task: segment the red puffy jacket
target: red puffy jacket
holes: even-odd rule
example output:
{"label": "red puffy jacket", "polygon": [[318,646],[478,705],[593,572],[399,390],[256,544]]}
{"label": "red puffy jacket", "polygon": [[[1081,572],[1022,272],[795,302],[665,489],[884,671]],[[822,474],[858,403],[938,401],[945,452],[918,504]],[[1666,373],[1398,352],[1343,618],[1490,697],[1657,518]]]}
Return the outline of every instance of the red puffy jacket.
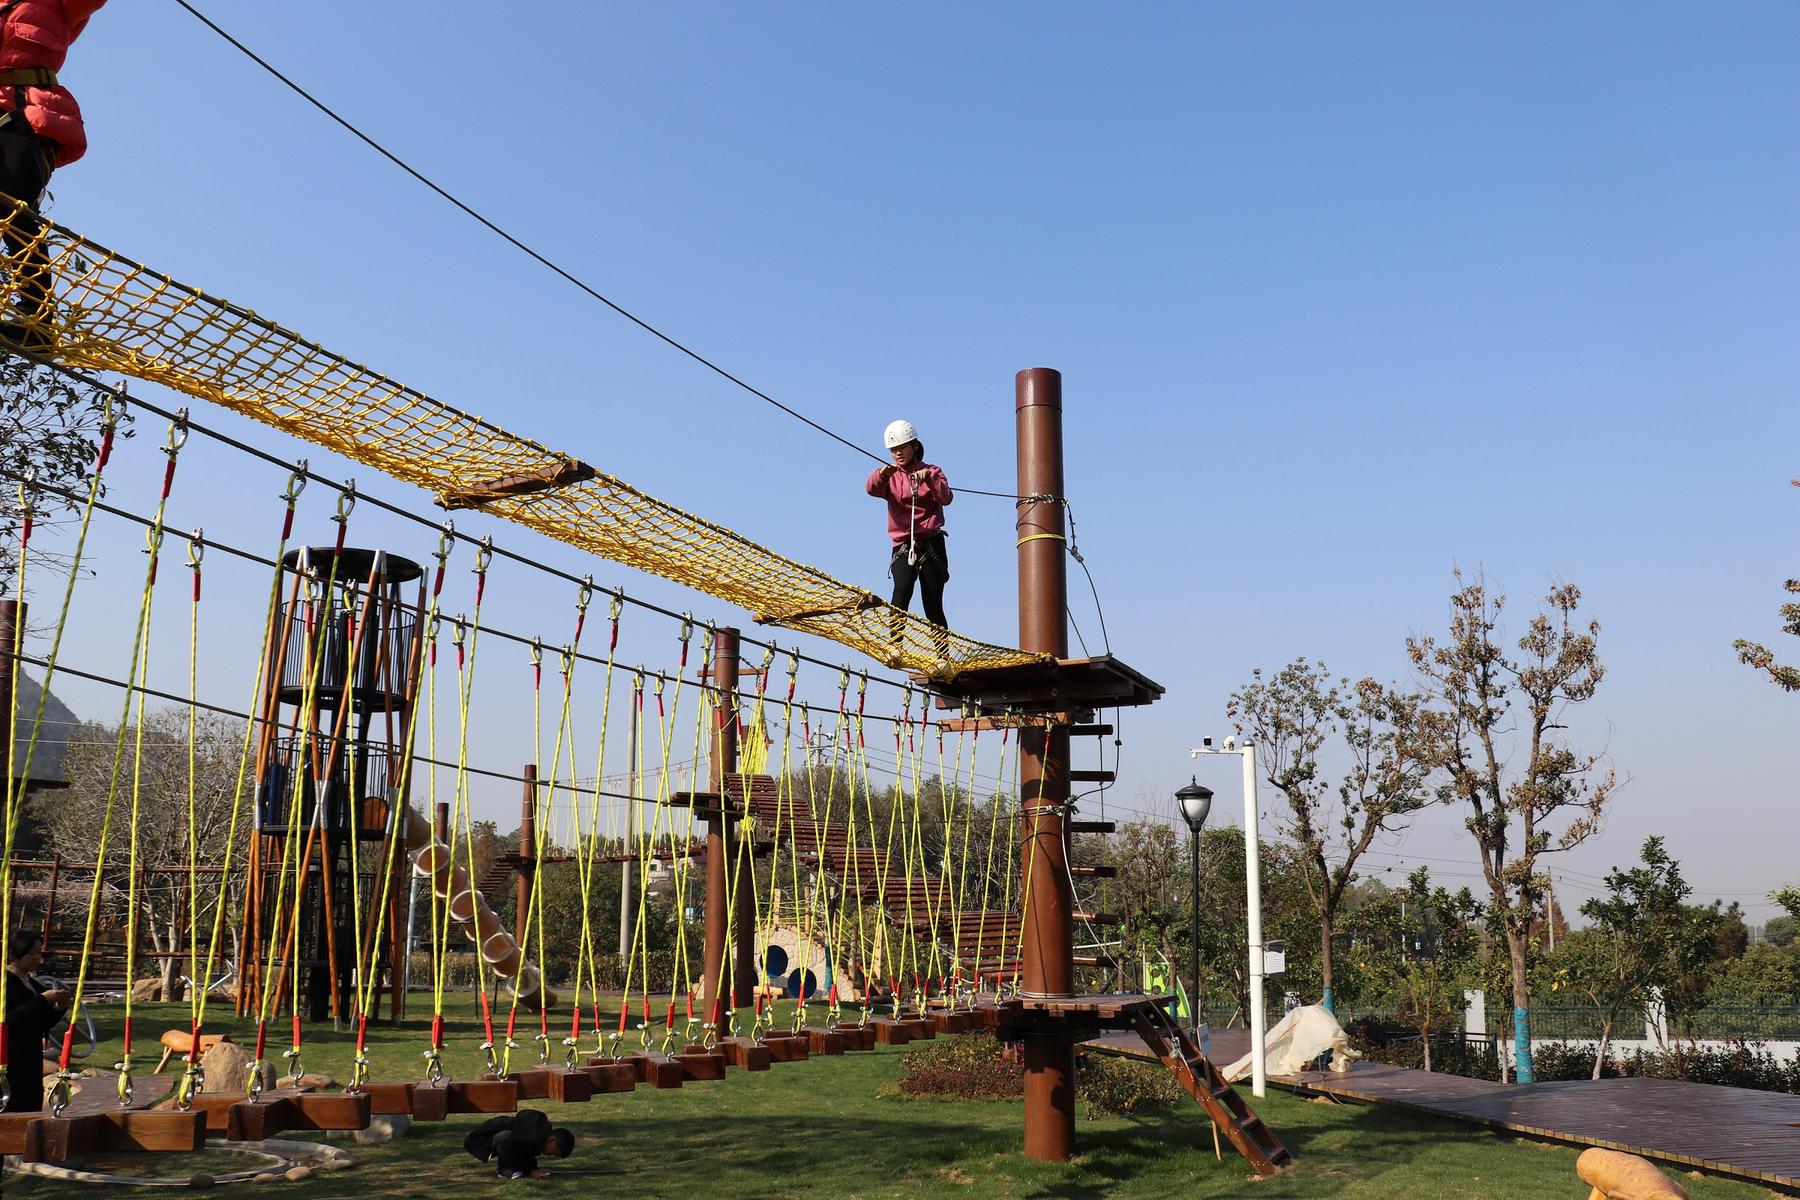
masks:
{"label": "red puffy jacket", "polygon": [[[0,4],[0,70],[35,67],[59,72],[64,63],[70,44],[80,35],[92,14],[107,0],[14,0]],[[87,140],[79,106],[66,87],[0,86],[0,112],[12,112],[21,93],[24,99],[25,118],[34,132],[60,145],[55,165],[61,167],[76,161],[86,152]]]}

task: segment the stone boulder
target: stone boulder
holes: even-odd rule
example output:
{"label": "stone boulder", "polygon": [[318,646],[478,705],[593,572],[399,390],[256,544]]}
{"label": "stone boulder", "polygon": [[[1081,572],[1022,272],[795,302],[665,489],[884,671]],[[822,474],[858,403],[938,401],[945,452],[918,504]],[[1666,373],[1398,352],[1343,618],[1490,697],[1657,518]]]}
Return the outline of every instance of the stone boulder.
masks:
{"label": "stone boulder", "polygon": [[[245,1090],[251,1059],[249,1052],[243,1046],[230,1042],[219,1042],[201,1056],[201,1067],[205,1080],[205,1090],[214,1093],[240,1092]],[[265,1061],[260,1068],[263,1090],[272,1090],[276,1085],[276,1071],[273,1065]]]}

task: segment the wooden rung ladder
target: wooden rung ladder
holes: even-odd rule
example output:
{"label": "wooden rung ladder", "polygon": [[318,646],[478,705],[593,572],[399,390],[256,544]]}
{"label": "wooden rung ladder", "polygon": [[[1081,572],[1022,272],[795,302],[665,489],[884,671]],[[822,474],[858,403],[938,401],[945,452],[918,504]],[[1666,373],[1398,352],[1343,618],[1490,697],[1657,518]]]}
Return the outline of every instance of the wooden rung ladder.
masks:
{"label": "wooden rung ladder", "polygon": [[1289,1151],[1202,1053],[1186,1032],[1169,1020],[1161,1010],[1147,1004],[1130,1012],[1133,1026],[1150,1050],[1167,1066],[1259,1176],[1271,1176],[1293,1161]]}

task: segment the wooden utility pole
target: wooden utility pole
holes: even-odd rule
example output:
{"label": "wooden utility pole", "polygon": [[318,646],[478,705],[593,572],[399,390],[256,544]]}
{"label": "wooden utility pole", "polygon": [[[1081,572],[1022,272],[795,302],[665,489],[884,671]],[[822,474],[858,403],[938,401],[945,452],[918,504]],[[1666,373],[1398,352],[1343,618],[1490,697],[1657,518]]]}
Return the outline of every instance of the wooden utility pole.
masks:
{"label": "wooden utility pole", "polygon": [[[714,630],[711,683],[714,688],[714,728],[709,750],[708,792],[719,799],[707,809],[705,934],[703,964],[703,999],[710,1022],[721,1027],[725,1017],[722,984],[728,931],[735,923],[727,905],[727,880],[732,860],[725,809],[727,776],[737,771],[738,744],[736,710],[736,687],[740,663],[739,630],[729,627]],[[737,1003],[738,981],[734,980],[732,1003]]]}
{"label": "wooden utility pole", "polygon": [[[1017,491],[1023,497],[1045,497],[1020,502],[1017,511],[1018,596],[1021,649],[1067,657],[1061,375],[1041,366],[1019,372],[1015,380]],[[1066,726],[1045,724],[1021,728],[1021,868],[1025,913],[1021,988],[1026,998],[1069,997],[1073,987],[1073,892],[1067,865],[1064,825],[1069,792],[1069,734]],[[1066,1161],[1073,1154],[1076,1080],[1074,1043],[1065,1028],[1055,1026],[1029,1034],[1024,1041],[1025,1156],[1046,1161]]]}

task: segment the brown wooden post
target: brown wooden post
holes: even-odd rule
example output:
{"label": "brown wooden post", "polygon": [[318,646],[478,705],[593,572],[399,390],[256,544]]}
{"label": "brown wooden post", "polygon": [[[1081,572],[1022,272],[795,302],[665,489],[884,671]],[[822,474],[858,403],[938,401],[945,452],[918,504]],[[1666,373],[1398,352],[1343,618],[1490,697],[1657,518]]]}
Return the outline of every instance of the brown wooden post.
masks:
{"label": "brown wooden post", "polygon": [[[23,667],[19,660],[25,621],[25,603],[18,600],[0,600],[0,720],[7,724],[0,742],[0,781],[4,781],[4,791],[0,793],[0,837],[9,825],[14,794],[13,763],[16,729],[13,719],[16,677]],[[23,786],[17,788],[22,797]]]}
{"label": "brown wooden post", "polygon": [[[515,887],[515,940],[519,946],[528,946],[529,914],[537,870],[536,851],[536,818],[537,764],[525,764],[522,772],[524,779],[519,839],[517,877]],[[541,961],[543,951],[539,947],[536,951],[537,958]],[[472,879],[471,886],[480,881]]]}
{"label": "brown wooden post", "polygon": [[724,1022],[722,987],[724,956],[732,916],[727,911],[727,874],[732,855],[723,813],[727,776],[737,770],[736,686],[739,672],[739,630],[728,627],[714,630],[711,684],[714,688],[714,728],[709,750],[708,791],[720,797],[720,808],[709,811],[706,824],[706,896],[703,968],[703,1001],[709,1020],[717,1026]]}
{"label": "brown wooden post", "polygon": [[439,801],[436,807],[435,819],[436,837],[439,842],[449,845],[450,833],[450,818],[449,814],[450,806],[449,802]]}
{"label": "brown wooden post", "polygon": [[[1020,648],[1066,658],[1066,543],[1064,539],[1061,375],[1056,370],[1039,367],[1018,372],[1015,383],[1018,494],[1052,498],[1020,503],[1017,511]],[[1025,914],[1021,987],[1027,997],[1066,996],[1072,994],[1072,889],[1066,863],[1064,809],[1068,799],[1069,736],[1065,726],[1027,725],[1021,729],[1021,867]],[[1065,1161],[1073,1155],[1076,1082],[1074,1043],[1064,1030],[1029,1035],[1024,1042],[1025,1156],[1044,1161]]]}

